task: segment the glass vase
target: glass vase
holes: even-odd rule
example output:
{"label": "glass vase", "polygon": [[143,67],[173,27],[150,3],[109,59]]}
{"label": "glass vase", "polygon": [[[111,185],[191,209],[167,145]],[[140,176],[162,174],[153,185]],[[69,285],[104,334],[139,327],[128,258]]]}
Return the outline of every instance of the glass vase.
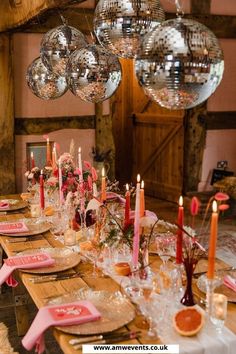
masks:
{"label": "glass vase", "polygon": [[191,306],[195,305],[192,288],[192,280],[195,267],[196,267],[197,261],[196,259],[186,258],[185,258],[183,264],[184,262],[184,266],[186,274],[186,287],[185,292],[181,300],[181,303],[186,306]]}

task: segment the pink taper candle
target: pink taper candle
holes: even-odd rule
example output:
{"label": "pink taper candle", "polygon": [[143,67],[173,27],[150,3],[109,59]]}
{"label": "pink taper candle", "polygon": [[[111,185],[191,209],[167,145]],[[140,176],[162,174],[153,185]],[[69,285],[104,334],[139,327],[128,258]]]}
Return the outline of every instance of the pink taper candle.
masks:
{"label": "pink taper candle", "polygon": [[144,187],[144,181],[141,182],[140,197],[140,217],[146,216],[145,215],[145,202]]}
{"label": "pink taper candle", "polygon": [[81,151],[81,147],[79,147],[78,150],[78,166],[81,173],[80,172],[79,179],[80,183],[83,183],[83,173],[82,160]]}
{"label": "pink taper candle", "polygon": [[126,188],[125,201],[125,222],[124,226],[126,227],[130,225],[130,195],[129,186],[130,185],[126,184]]}
{"label": "pink taper candle", "polygon": [[62,168],[61,159],[60,157],[58,163],[59,179],[59,199],[60,205],[62,205],[64,201],[64,198],[62,188],[63,184],[62,177]]}
{"label": "pink taper candle", "polygon": [[138,174],[137,178],[136,193],[135,210],[134,229],[133,249],[133,254],[132,259],[133,267],[136,269],[138,266],[138,261],[140,244],[140,175]]}
{"label": "pink taper candle", "polygon": [[215,201],[213,201],[212,208],[213,210],[211,220],[210,240],[209,242],[208,261],[208,267],[207,278],[210,279],[214,279],[215,265],[215,260],[216,248],[218,229],[218,221],[217,202]]}
{"label": "pink taper candle", "polygon": [[31,168],[32,170],[35,166],[34,154],[35,153],[31,152]]}
{"label": "pink taper candle", "polygon": [[183,201],[183,197],[181,195],[179,199],[178,217],[178,221],[177,221],[179,228],[177,234],[176,254],[176,262],[177,264],[181,264],[182,262],[182,252],[183,234],[183,230],[182,232],[183,227],[184,213]]}
{"label": "pink taper candle", "polygon": [[45,207],[44,189],[44,181],[43,176],[43,172],[41,169],[40,180],[40,205],[41,209],[44,209]]}

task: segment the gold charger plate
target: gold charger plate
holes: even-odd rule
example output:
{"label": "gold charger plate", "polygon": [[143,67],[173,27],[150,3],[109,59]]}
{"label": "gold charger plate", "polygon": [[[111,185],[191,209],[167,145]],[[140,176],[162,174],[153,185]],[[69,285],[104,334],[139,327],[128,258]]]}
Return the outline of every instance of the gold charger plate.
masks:
{"label": "gold charger plate", "polygon": [[1,208],[0,211],[5,212],[9,212],[22,209],[27,207],[28,205],[27,201],[20,200],[14,199],[1,199],[0,202],[4,202],[2,201],[9,203],[9,207],[5,208]]}
{"label": "gold charger plate", "polygon": [[0,232],[1,235],[13,237],[21,237],[32,236],[44,233],[50,230],[51,226],[52,225],[48,222],[38,222],[34,220],[30,219],[23,219],[25,220],[20,219],[22,220],[18,220],[15,222],[20,222],[20,221],[24,222],[28,229],[29,230],[24,232],[18,233],[10,233],[12,234],[6,233],[2,233]]}
{"label": "gold charger plate", "polygon": [[123,296],[120,292],[113,293],[106,291],[94,291],[91,289],[83,288],[78,291],[55,298],[48,303],[50,305],[58,305],[75,301],[83,300],[87,300],[91,302],[97,309],[101,313],[101,317],[99,320],[81,324],[77,325],[58,327],[57,328],[62,331],[66,333],[82,335],[86,335],[99,334],[106,333],[114,331],[123,326],[127,324],[133,320],[135,316],[135,310],[133,306],[128,299]]}
{"label": "gold charger plate", "polygon": [[79,263],[81,259],[77,252],[75,252],[67,248],[39,248],[37,249],[28,249],[24,251],[18,253],[17,255],[21,255],[30,254],[30,255],[35,254],[40,252],[44,252],[50,255],[55,261],[54,265],[47,267],[31,269],[26,269],[21,271],[34,274],[47,274],[65,271],[74,267]]}
{"label": "gold charger plate", "polygon": [[[234,271],[216,271],[216,278],[215,276],[216,282],[216,287],[214,291],[215,293],[219,293],[223,294],[227,296],[229,302],[235,302],[236,304],[236,292],[235,292],[223,284],[223,279],[225,275],[229,275],[233,277],[235,277],[236,276],[236,272]],[[206,293],[206,275],[204,274],[198,278],[197,283],[197,287],[204,293]]]}

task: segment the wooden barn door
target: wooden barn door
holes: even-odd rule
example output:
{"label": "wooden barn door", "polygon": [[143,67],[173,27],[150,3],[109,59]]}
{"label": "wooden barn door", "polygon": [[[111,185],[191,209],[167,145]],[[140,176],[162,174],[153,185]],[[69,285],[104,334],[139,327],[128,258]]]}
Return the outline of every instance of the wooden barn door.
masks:
{"label": "wooden barn door", "polygon": [[136,180],[137,173],[140,173],[141,177],[145,183],[145,194],[172,201],[177,201],[179,196],[182,192],[183,186],[183,156],[184,140],[183,111],[171,111],[163,108],[148,99],[139,85],[134,74],[133,65],[130,61],[122,60],[123,76],[122,83],[116,95],[117,104],[114,122],[115,126],[115,140],[118,147],[117,152],[117,164],[124,173],[128,162],[132,167],[132,181]]}

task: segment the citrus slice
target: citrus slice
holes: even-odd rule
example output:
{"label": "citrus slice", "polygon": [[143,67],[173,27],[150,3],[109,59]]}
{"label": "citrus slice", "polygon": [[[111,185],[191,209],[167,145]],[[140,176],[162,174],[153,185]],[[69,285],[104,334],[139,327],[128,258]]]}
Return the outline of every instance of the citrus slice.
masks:
{"label": "citrus slice", "polygon": [[204,321],[204,313],[199,310],[198,310],[194,307],[188,307],[178,311],[174,316],[173,321],[174,327],[176,331],[180,334],[184,336],[193,336],[197,334],[201,329],[203,327]]}

